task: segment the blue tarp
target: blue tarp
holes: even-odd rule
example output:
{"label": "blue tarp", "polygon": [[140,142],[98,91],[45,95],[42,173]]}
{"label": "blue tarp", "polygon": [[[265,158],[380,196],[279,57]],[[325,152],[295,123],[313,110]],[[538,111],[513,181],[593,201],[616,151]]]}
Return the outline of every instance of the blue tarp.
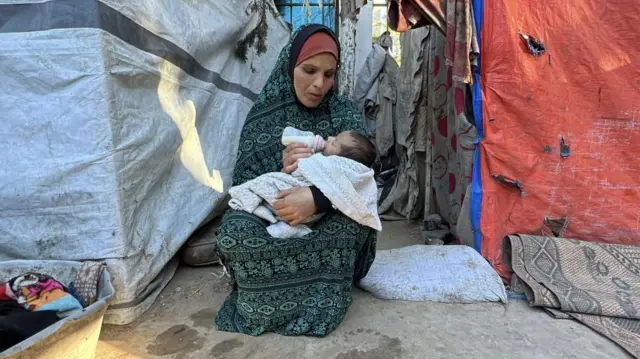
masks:
{"label": "blue tarp", "polygon": [[[480,161],[480,149],[478,145],[480,141],[484,138],[482,105],[482,91],[480,83],[480,73],[482,52],[481,50],[477,60],[478,65],[474,74],[474,82],[472,92],[474,117],[478,135],[476,142],[476,146],[474,156],[474,164],[472,182],[472,187],[470,215],[474,234],[474,246],[477,251],[482,253],[482,235],[480,229],[480,223],[482,207],[482,198],[483,194]],[[484,0],[472,0],[473,9],[479,48],[481,48],[481,33],[483,20]]]}

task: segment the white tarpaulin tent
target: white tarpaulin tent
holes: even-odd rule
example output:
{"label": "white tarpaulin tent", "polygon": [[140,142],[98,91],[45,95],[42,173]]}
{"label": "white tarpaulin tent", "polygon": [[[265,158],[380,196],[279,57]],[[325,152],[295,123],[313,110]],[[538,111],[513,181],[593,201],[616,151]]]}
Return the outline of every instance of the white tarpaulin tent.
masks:
{"label": "white tarpaulin tent", "polygon": [[[0,129],[0,158],[5,158],[0,169],[0,260],[26,259],[47,260],[105,260],[112,275],[116,294],[105,323],[128,324],[149,308],[175,271],[174,255],[221,198],[220,190],[229,188],[240,133],[245,117],[269,75],[290,32],[277,15],[271,1],[161,0],[120,1],[116,0],[0,0],[0,115],[4,123]],[[239,41],[253,38],[251,31],[257,27],[258,42],[249,41],[245,61],[235,55]],[[266,49],[258,44],[266,35]]]}

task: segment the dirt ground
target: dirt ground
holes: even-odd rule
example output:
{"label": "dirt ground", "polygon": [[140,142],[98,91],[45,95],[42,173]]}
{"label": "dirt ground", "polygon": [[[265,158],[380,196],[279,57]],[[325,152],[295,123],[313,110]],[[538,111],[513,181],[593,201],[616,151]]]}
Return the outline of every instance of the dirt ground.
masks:
{"label": "dirt ground", "polygon": [[[287,337],[271,334],[255,337],[216,331],[213,327],[214,316],[229,292],[229,286],[219,266],[199,268],[180,267],[175,277],[152,308],[136,322],[127,326],[103,326],[97,359],[144,358],[223,358],[227,359],[266,358],[396,359],[405,358],[619,358],[631,357],[614,343],[574,321],[554,319],[538,309],[530,308],[525,302],[512,300],[507,304],[450,304],[426,302],[382,301],[358,289],[354,289],[353,303],[345,320],[338,329],[326,338]],[[385,228],[379,241],[378,249],[398,248],[420,242],[419,225],[402,222],[384,222]]]}

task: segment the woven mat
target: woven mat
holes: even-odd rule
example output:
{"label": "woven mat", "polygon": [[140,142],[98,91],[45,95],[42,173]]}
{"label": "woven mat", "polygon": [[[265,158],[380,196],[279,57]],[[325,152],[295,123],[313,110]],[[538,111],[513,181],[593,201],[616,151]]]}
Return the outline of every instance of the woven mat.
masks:
{"label": "woven mat", "polygon": [[634,246],[603,244],[551,237],[524,235],[511,235],[505,243],[505,263],[510,264],[514,273],[512,285],[525,293],[530,305],[544,308],[556,318],[574,318],[615,342],[636,357],[640,357],[640,247]]}

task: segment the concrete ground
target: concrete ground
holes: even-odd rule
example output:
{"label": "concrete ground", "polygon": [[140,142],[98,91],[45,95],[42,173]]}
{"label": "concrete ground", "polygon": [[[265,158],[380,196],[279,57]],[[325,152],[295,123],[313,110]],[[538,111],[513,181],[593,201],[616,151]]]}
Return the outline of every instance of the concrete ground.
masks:
{"label": "concrete ground", "polygon": [[[326,338],[287,337],[271,334],[255,337],[216,331],[213,327],[214,316],[229,292],[228,282],[220,277],[221,269],[215,266],[202,268],[181,267],[152,309],[130,326],[103,326],[97,359],[144,358],[225,358],[230,359],[261,358],[383,359],[420,358],[627,358],[628,354],[612,342],[575,321],[555,319],[521,301],[511,301],[506,306],[501,304],[474,304],[470,305],[423,302],[381,301],[360,290],[354,289],[352,306],[342,325]],[[396,248],[421,242],[418,225],[401,222],[384,222],[385,230],[379,240],[378,249]]]}

